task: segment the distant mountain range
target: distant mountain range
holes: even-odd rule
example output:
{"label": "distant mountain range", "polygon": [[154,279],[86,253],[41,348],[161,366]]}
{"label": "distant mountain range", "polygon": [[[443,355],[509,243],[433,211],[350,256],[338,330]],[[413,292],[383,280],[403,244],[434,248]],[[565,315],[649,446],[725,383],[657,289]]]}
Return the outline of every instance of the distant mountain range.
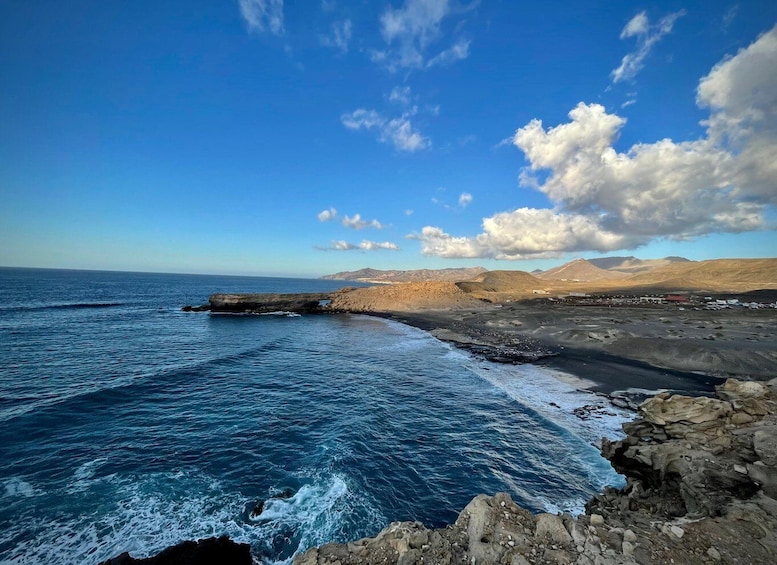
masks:
{"label": "distant mountain range", "polygon": [[680,257],[668,257],[661,259],[642,260],[635,257],[608,257],[585,260],[577,259],[555,268],[531,273],[516,270],[488,271],[481,267],[468,268],[405,270],[387,270],[365,269],[325,276],[323,279],[378,283],[421,282],[435,281],[456,282],[459,288],[470,293],[519,293],[537,294],[567,291],[585,291],[625,289],[687,289],[695,289],[743,291],[747,290],[777,288],[777,259],[723,259],[703,261],[693,261]]}
{"label": "distant mountain range", "polygon": [[544,280],[554,280],[588,282],[609,281],[628,278],[633,275],[654,271],[678,263],[694,263],[684,257],[667,257],[662,259],[642,260],[632,256],[628,257],[609,257],[589,259],[577,259],[554,268],[544,271],[534,273],[537,278]]}
{"label": "distant mountain range", "polygon": [[454,282],[473,279],[488,270],[482,267],[466,268],[429,269],[409,270],[380,270],[369,268],[362,269],[357,271],[341,272],[320,277],[327,280],[340,280],[370,283],[426,282],[431,281],[441,281]]}

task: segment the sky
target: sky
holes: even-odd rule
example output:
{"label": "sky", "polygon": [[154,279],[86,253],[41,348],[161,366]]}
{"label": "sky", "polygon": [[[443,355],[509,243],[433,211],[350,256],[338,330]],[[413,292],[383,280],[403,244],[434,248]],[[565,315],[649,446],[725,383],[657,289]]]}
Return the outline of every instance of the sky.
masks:
{"label": "sky", "polygon": [[644,1],[392,0],[374,1],[215,0],[106,2],[93,0],[0,2],[0,265],[8,266],[313,277],[358,268],[403,269],[483,266],[489,269],[543,270],[578,257],[634,255],[645,259],[676,255],[694,259],[777,256],[777,2],[770,1]]}

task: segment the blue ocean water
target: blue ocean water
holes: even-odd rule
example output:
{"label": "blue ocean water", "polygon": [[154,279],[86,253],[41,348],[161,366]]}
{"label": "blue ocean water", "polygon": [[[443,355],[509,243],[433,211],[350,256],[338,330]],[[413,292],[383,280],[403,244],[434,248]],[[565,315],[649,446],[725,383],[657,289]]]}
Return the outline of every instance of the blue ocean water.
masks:
{"label": "blue ocean water", "polygon": [[[615,435],[624,413],[583,422],[571,415],[571,407],[596,401],[535,366],[500,366],[475,360],[422,332],[394,322],[353,315],[235,316],[180,312],[181,305],[204,303],[211,292],[322,292],[342,285],[336,281],[49,270],[0,269],[0,563],[96,563],[127,550],[141,558],[182,540],[225,534],[250,545],[258,562],[288,562],[295,553],[313,545],[373,535],[393,520],[419,520],[432,527],[450,523],[475,494],[509,491],[519,503],[535,511],[579,511],[592,493],[621,480],[591,444],[603,435]],[[263,512],[256,518],[251,509],[267,499]],[[271,498],[284,491],[291,498]]]}

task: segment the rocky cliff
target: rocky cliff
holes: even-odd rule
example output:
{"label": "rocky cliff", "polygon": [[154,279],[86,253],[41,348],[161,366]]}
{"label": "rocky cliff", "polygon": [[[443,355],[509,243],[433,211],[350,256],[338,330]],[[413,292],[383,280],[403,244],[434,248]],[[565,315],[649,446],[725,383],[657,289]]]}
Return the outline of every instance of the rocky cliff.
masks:
{"label": "rocky cliff", "polygon": [[443,529],[431,530],[416,522],[393,523],[375,537],[344,544],[330,544],[311,549],[294,559],[295,565],[399,563],[509,564],[514,565],[553,563],[587,565],[669,563],[776,563],[777,555],[777,378],[766,383],[744,382],[731,379],[717,389],[716,398],[658,395],[640,406],[640,418],[623,426],[628,437],[618,442],[603,441],[602,453],[628,480],[625,489],[609,489],[589,502],[583,516],[542,514],[534,516],[514,503],[508,494],[478,495],[461,513],[455,523]]}

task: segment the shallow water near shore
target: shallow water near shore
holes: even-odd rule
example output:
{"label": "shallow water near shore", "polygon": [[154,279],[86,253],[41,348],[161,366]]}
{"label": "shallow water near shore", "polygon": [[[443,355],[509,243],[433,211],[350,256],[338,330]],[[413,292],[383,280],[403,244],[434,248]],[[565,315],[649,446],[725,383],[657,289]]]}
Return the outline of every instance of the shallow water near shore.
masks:
{"label": "shallow water near shore", "polygon": [[[181,540],[225,534],[252,545],[254,556],[265,562],[288,562],[295,553],[313,545],[373,535],[393,520],[418,520],[432,527],[449,523],[475,494],[508,491],[518,503],[534,511],[581,511],[585,501],[604,486],[621,480],[592,445],[603,435],[614,436],[628,414],[617,412],[598,399],[554,378],[548,370],[535,366],[501,366],[477,360],[412,327],[366,316],[221,316],[180,312],[181,305],[203,303],[211,292],[322,292],[339,286],[337,281],[0,269],[0,559],[10,563],[97,563],[124,551],[143,558]],[[572,415],[573,408],[594,402],[603,408],[585,421]],[[260,515],[251,514],[258,503],[266,501]]]}

